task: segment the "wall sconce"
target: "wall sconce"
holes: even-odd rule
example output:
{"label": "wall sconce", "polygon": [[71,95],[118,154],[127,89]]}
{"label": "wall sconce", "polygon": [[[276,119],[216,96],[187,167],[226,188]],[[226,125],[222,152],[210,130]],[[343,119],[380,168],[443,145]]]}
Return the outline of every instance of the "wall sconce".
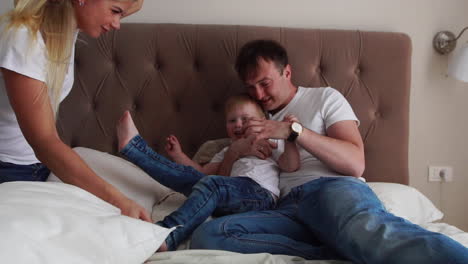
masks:
{"label": "wall sconce", "polygon": [[[448,66],[448,74],[453,77],[459,80],[464,82],[468,82],[468,46],[466,46],[461,49],[457,51],[451,59]],[[456,37],[452,32],[448,31],[441,31],[437,33],[434,37],[433,42],[433,46],[436,51],[440,54],[444,55],[448,54],[454,50],[456,46],[458,40],[468,27],[465,27]]]}

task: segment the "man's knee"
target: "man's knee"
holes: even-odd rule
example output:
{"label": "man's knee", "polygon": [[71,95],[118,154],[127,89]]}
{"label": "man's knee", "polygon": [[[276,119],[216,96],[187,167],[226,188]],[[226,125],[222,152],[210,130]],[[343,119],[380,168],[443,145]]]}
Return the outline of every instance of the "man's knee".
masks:
{"label": "man's knee", "polygon": [[333,221],[339,222],[348,221],[356,216],[366,213],[370,214],[371,216],[375,213],[381,213],[384,209],[382,205],[376,196],[366,184],[357,179],[349,177],[334,179],[324,179],[319,185],[311,186],[315,189],[305,190],[306,193],[302,201],[299,205],[299,211],[298,216],[302,219],[310,219],[315,213],[323,216],[319,218],[312,218],[316,221],[322,221],[326,222]]}
{"label": "man's knee", "polygon": [[344,178],[331,179],[322,183],[316,194],[314,194],[314,199],[319,199],[322,203],[326,204],[329,202],[333,204],[338,203],[347,202],[359,202],[363,200],[373,199],[377,198],[370,188],[363,182],[356,178],[352,177],[342,177]]}

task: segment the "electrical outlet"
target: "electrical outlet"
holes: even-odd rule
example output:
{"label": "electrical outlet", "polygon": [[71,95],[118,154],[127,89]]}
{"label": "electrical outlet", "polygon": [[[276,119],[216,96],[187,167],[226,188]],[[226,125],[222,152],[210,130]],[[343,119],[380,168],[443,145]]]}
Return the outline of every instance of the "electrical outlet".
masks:
{"label": "electrical outlet", "polygon": [[451,182],[453,179],[453,171],[452,167],[446,166],[431,166],[429,167],[428,176],[428,180],[432,182],[438,182],[442,181],[447,182]]}

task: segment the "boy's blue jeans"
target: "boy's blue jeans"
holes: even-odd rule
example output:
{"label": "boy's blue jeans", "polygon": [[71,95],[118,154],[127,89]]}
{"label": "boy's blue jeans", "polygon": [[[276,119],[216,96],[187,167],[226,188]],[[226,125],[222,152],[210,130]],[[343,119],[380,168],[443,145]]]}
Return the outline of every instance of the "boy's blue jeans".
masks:
{"label": "boy's blue jeans", "polygon": [[352,177],[334,177],[317,179],[295,188],[286,196],[278,201],[277,209],[251,212],[221,217],[203,224],[193,233],[191,247],[195,248],[227,250],[244,253],[256,253],[263,252],[298,256],[308,259],[347,259],[355,263],[402,263],[420,264],[435,263],[468,263],[468,249],[457,242],[441,234],[428,231],[386,211],[380,201],[366,183]]}
{"label": "boy's blue jeans", "polygon": [[275,200],[270,192],[262,187],[250,178],[246,177],[207,176],[189,166],[184,166],[173,162],[154,152],[140,136],[135,136],[120,152],[130,161],[142,169],[153,178],[160,183],[178,192],[182,193],[188,197],[182,206],[159,222],[157,224],[168,228],[176,226],[180,226],[171,233],[166,240],[167,245],[169,250],[175,250],[180,243],[191,235],[194,229],[204,222],[211,214],[222,215],[245,212],[255,210],[264,210],[272,208],[275,204]]}
{"label": "boy's blue jeans", "polygon": [[5,162],[0,161],[0,183],[6,182],[17,181],[44,181],[49,177],[50,171],[46,166],[40,163],[28,165],[19,165],[11,163]]}

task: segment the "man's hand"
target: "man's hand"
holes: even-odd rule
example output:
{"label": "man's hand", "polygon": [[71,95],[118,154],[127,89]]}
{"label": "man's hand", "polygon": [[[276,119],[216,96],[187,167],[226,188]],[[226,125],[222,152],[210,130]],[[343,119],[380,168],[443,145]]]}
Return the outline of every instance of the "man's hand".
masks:
{"label": "man's hand", "polygon": [[289,136],[290,132],[290,122],[286,121],[281,122],[279,121],[260,119],[250,119],[246,124],[246,131],[245,133],[247,137],[255,135],[257,139],[285,139]]}
{"label": "man's hand", "polygon": [[272,152],[272,149],[277,147],[277,144],[266,139],[261,139],[257,138],[257,135],[252,135],[248,137],[236,140],[232,143],[229,149],[230,152],[235,153],[238,158],[249,156],[255,156],[261,159],[265,159],[271,156]]}

